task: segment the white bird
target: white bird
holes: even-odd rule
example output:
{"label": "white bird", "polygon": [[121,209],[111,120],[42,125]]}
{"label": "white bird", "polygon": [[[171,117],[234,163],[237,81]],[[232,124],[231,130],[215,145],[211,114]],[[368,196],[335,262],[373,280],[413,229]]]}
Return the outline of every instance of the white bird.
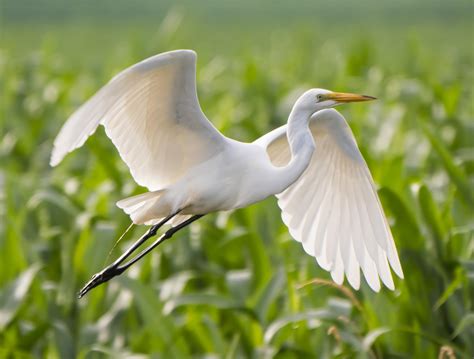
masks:
{"label": "white bird", "polygon": [[[380,279],[390,289],[394,288],[390,267],[402,279],[403,274],[393,239],[370,173],[350,129],[343,116],[331,107],[344,103],[373,100],[370,96],[334,92],[322,89],[310,89],[298,98],[292,109],[287,123],[251,143],[243,143],[224,136],[208,120],[201,110],[196,91],[196,53],[190,50],[177,50],[153,56],[130,67],[117,75],[69,118],[55,140],[50,163],[55,166],[71,151],[83,145],[101,123],[137,183],[150,191],[121,201],[116,204],[127,213],[135,224],[152,224],[151,229],[113,264],[96,274],[80,293],[80,297],[94,287],[118,275],[175,232],[207,213],[244,207],[273,195],[277,197],[283,220],[293,238],[302,244],[305,251],[316,259],[320,266],[329,272],[336,283],[343,284],[344,274],[353,288],[360,288],[360,268],[373,291],[380,291]],[[147,249],[125,264],[119,265],[166,222],[174,225]]]}

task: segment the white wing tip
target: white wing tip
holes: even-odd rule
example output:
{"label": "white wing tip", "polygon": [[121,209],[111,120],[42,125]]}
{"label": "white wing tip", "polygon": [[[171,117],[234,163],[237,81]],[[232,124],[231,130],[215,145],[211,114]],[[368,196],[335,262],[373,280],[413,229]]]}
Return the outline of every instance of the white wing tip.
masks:
{"label": "white wing tip", "polygon": [[179,49],[175,50],[169,51],[155,56],[161,56],[165,55],[172,57],[179,56],[177,57],[184,56],[188,56],[193,59],[194,59],[197,57],[197,53],[193,50],[189,49]]}
{"label": "white wing tip", "polygon": [[179,50],[177,51],[182,51],[182,52],[192,55],[196,57],[197,55],[197,54],[194,50],[190,49],[181,49],[183,50]]}
{"label": "white wing tip", "polygon": [[169,63],[175,61],[188,61],[195,62],[197,57],[196,51],[185,49],[179,49],[166,52],[155,55],[143,60],[132,66],[130,69],[141,72],[143,71],[147,71],[151,68],[154,68],[156,61],[160,61],[160,63],[164,64]]}
{"label": "white wing tip", "polygon": [[360,274],[359,269],[356,270],[359,272],[355,273],[346,273],[346,277],[348,282],[353,289],[358,290],[360,289]]}
{"label": "white wing tip", "polygon": [[386,287],[390,290],[392,291],[395,290],[395,286],[393,282],[393,281],[391,282],[387,282],[389,283],[384,282],[385,287]]}
{"label": "white wing tip", "polygon": [[340,271],[332,270],[330,273],[332,279],[336,284],[341,285],[343,284],[344,280],[344,275],[339,272]]}
{"label": "white wing tip", "polygon": [[394,263],[393,264],[391,260],[390,263],[390,264],[392,268],[395,273],[399,278],[404,279],[404,275],[400,262],[399,263],[398,258],[397,256],[397,261]]}
{"label": "white wing tip", "polygon": [[358,282],[352,282],[348,279],[349,284],[356,290],[359,290],[360,288],[360,281]]}
{"label": "white wing tip", "polygon": [[[341,276],[340,274],[335,271],[331,271],[330,274],[333,281],[338,285],[343,285],[344,279],[344,275]],[[370,282],[366,281],[370,288],[375,292],[380,292],[381,288],[380,280],[378,278],[375,282],[375,280]],[[349,285],[355,290],[359,290],[360,288],[360,282],[358,283],[354,281],[349,280],[349,278],[347,278]],[[392,291],[396,289],[393,283],[387,283],[383,282],[386,288],[387,286],[387,288]]]}
{"label": "white wing tip", "polygon": [[399,278],[404,279],[404,274],[401,267],[400,268],[400,272],[395,271],[395,272]]}
{"label": "white wing tip", "polygon": [[55,167],[56,166],[61,162],[64,157],[64,155],[57,152],[58,151],[53,150],[49,163],[51,167]]}
{"label": "white wing tip", "polygon": [[367,281],[367,282],[369,286],[373,291],[378,293],[380,291],[381,287],[379,278],[377,277],[373,282],[371,281]]}

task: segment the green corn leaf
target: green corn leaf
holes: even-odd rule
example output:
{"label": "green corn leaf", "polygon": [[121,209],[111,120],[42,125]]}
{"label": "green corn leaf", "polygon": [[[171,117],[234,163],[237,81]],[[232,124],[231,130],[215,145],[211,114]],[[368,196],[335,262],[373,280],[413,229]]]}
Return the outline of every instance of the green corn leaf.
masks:
{"label": "green corn leaf", "polygon": [[5,329],[15,317],[21,306],[27,298],[27,294],[34,279],[39,269],[39,266],[33,265],[19,276],[16,280],[2,288],[0,295],[0,330]]}
{"label": "green corn leaf", "polygon": [[442,260],[444,251],[443,250],[443,243],[445,235],[445,230],[443,227],[443,219],[431,194],[428,188],[424,185],[422,185],[419,190],[418,196],[421,210],[426,223],[433,237],[434,245],[438,258]]}
{"label": "green corn leaf", "polygon": [[452,336],[453,339],[469,328],[473,329],[474,327],[474,313],[472,312],[464,316],[458,324]]}
{"label": "green corn leaf", "polygon": [[220,309],[231,309],[241,311],[247,314],[256,320],[256,316],[254,312],[240,303],[231,298],[222,295],[216,294],[204,293],[202,294],[191,294],[181,295],[173,298],[167,301],[164,306],[163,311],[165,315],[170,313],[179,307],[184,306],[209,306],[214,307]]}
{"label": "green corn leaf", "polygon": [[265,331],[264,338],[265,343],[269,344],[280,330],[285,327],[291,324],[295,324],[301,322],[313,320],[319,320],[323,321],[328,319],[333,318],[332,313],[324,309],[319,310],[312,310],[295,314],[284,316],[276,320],[269,325]]}
{"label": "green corn leaf", "polygon": [[457,165],[454,160],[449,151],[441,141],[438,137],[434,136],[430,129],[423,123],[421,123],[422,128],[426,136],[430,142],[433,148],[438,155],[447,173],[451,179],[458,189],[461,194],[460,198],[469,206],[474,208],[474,197],[473,193],[472,188],[469,184],[467,179],[460,166]]}
{"label": "green corn leaf", "polygon": [[269,307],[278,295],[282,290],[285,284],[285,275],[283,270],[279,269],[268,283],[268,284],[264,289],[258,300],[255,309],[256,312],[261,321],[264,322],[268,311]]}
{"label": "green corn leaf", "polygon": [[365,336],[363,340],[362,345],[365,351],[369,351],[372,346],[379,337],[391,331],[391,329],[389,328],[381,327],[383,328],[378,328],[371,331],[367,334]]}
{"label": "green corn leaf", "polygon": [[465,280],[464,272],[460,267],[456,269],[455,276],[454,280],[449,284],[440,297],[436,302],[433,308],[433,310],[438,310],[455,292],[457,290],[462,286]]}

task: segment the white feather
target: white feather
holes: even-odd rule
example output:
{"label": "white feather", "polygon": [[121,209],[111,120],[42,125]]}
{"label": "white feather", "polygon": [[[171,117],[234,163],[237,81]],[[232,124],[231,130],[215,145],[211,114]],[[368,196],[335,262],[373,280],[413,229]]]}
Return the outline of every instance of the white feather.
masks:
{"label": "white feather", "polygon": [[[51,165],[57,165],[67,153],[82,145],[101,123],[137,182],[152,192],[119,201],[118,205],[137,223],[152,224],[169,215],[179,213],[172,224],[179,223],[192,215],[243,207],[275,194],[282,212],[282,218],[292,236],[303,245],[305,251],[315,257],[321,267],[331,272],[334,281],[342,284],[345,274],[354,289],[360,286],[360,268],[370,287],[376,291],[380,289],[379,276],[386,286],[394,289],[389,264],[398,276],[403,276],[392,236],[369,171],[346,121],[336,110],[326,109],[329,105],[315,101],[320,95],[332,93],[323,89],[312,89],[305,92],[294,105],[287,125],[276,129],[250,144],[228,139],[218,132],[202,113],[196,93],[196,53],[188,50],[178,50],[154,56],[127,69],[116,76],[70,117],[61,130],[54,143]],[[288,137],[293,145],[290,151]]]}
{"label": "white feather", "polygon": [[[310,165],[296,182],[277,196],[284,223],[289,227],[290,234],[303,245],[305,251],[315,257],[321,267],[331,272],[331,276],[336,283],[342,283],[345,273],[351,286],[358,289],[360,285],[360,268],[370,287],[375,291],[380,291],[380,278],[387,288],[393,289],[394,285],[389,265],[399,277],[403,275],[393,239],[368,168],[358,148],[351,131],[344,118],[334,109],[318,111],[310,120],[310,126],[316,146]],[[278,162],[273,165],[283,166],[292,157],[283,125],[255,142],[267,148],[267,152],[272,162],[276,157]]]}
{"label": "white feather", "polygon": [[136,182],[152,191],[160,189],[174,182],[194,166],[207,160],[220,151],[226,144],[224,138],[205,117],[200,108],[197,97],[195,80],[196,54],[189,50],[178,50],[154,56],[128,68],[116,76],[95,95],[74,113],[64,125],[55,141],[50,164],[56,166],[67,153],[81,146],[100,124],[104,125],[107,134],[119,151],[120,155],[129,167]]}

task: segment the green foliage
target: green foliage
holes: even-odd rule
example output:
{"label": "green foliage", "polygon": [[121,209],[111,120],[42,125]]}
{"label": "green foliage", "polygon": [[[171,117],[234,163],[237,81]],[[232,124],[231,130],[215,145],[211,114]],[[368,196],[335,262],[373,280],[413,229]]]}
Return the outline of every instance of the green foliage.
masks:
{"label": "green foliage", "polygon": [[[472,357],[474,350],[474,265],[473,216],[474,204],[473,49],[466,34],[473,26],[462,22],[443,27],[421,24],[414,35],[403,26],[348,33],[331,27],[288,24],[288,31],[270,32],[261,23],[241,29],[208,24],[198,28],[174,10],[152,31],[143,24],[133,28],[112,23],[89,26],[53,24],[21,29],[18,23],[6,26],[0,58],[1,103],[0,110],[0,358],[72,358],[133,357],[176,358],[192,357],[253,358],[380,358],[425,358],[452,353],[457,357]],[[208,215],[159,248],[124,275],[96,289],[79,301],[75,294],[93,273],[118,256],[145,228],[134,228],[110,254],[115,242],[128,226],[130,221],[113,203],[122,198],[145,190],[137,187],[102,130],[53,170],[48,165],[52,141],[66,118],[117,71],[149,55],[184,46],[198,50],[198,89],[203,110],[219,129],[234,138],[250,141],[285,122],[295,92],[314,86],[378,96],[379,102],[340,107],[350,124],[373,174],[397,244],[406,279],[396,281],[396,290],[373,293],[364,282],[359,292],[330,284],[329,278],[289,235],[273,198],[236,212]],[[35,29],[46,29],[50,35],[40,41]]]}

